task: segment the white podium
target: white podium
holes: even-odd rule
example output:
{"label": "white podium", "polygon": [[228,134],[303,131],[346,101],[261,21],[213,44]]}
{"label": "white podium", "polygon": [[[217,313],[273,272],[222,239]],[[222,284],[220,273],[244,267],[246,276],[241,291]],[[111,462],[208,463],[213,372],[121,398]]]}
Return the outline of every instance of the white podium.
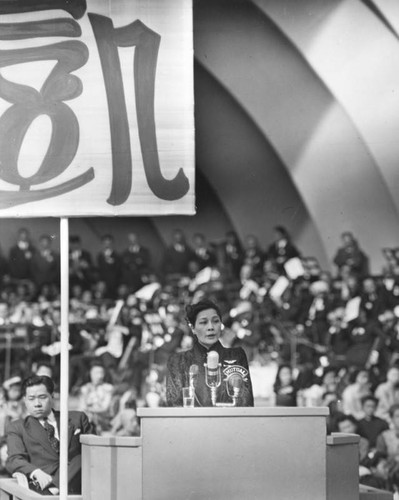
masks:
{"label": "white podium", "polygon": [[326,435],[327,408],[279,408],[258,407],[254,408],[174,408],[138,409],[142,428],[141,437],[105,437],[82,435],[82,495],[85,500],[258,500],[373,500],[392,499],[392,494],[363,488],[359,495],[358,472],[358,436],[346,434]]}
{"label": "white podium", "polygon": [[142,428],[143,498],[147,500],[167,499],[182,500],[229,499],[305,500],[314,499],[327,499],[326,426],[327,408],[197,408],[191,409],[177,408],[139,409]]}

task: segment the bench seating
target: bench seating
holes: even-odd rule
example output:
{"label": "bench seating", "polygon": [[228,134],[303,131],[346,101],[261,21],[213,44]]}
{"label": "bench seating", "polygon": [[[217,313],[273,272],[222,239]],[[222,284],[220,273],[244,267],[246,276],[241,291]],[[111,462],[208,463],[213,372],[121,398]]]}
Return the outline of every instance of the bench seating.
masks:
{"label": "bench seating", "polygon": [[[31,500],[46,499],[59,500],[59,495],[42,495],[33,491],[28,488],[19,484],[16,478],[5,478],[0,480],[0,500]],[[82,495],[68,495],[68,500],[83,500]]]}

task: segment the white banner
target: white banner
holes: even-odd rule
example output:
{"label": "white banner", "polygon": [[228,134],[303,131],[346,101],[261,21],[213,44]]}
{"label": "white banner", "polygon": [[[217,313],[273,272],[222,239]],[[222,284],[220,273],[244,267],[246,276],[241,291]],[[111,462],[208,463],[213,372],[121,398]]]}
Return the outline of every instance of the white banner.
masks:
{"label": "white banner", "polygon": [[194,118],[192,4],[190,0],[87,0],[18,0],[0,0],[0,217],[44,217],[194,214]]}

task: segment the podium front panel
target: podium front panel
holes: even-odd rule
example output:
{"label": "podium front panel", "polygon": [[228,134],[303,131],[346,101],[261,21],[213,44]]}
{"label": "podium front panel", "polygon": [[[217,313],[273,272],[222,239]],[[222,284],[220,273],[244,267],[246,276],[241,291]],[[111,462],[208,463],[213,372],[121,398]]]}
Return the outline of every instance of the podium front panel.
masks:
{"label": "podium front panel", "polygon": [[171,408],[167,409],[140,409],[139,414],[142,418],[143,462],[143,499],[148,500],[171,499],[177,500],[230,499],[305,500],[326,498],[326,417],[328,410],[324,408],[311,409],[299,408],[197,408],[191,409]]}

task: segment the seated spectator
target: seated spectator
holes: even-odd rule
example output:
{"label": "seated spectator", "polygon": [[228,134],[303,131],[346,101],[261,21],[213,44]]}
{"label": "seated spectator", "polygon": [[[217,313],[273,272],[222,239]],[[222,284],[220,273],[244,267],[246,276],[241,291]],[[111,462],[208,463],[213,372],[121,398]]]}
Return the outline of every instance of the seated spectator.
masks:
{"label": "seated spectator", "polygon": [[[358,429],[358,421],[353,415],[345,414],[337,418],[338,432],[343,433],[355,434],[359,434]],[[370,449],[369,443],[367,439],[361,436],[360,435],[359,446],[359,463],[362,464],[367,457]]]}
{"label": "seated spectator", "polygon": [[349,385],[343,390],[342,397],[342,402],[343,412],[348,415],[353,415],[355,419],[360,419],[365,416],[362,404],[362,398],[365,396],[370,394],[370,384],[368,371],[364,369],[357,369],[351,375]]}
{"label": "seated spectator", "polygon": [[378,316],[384,312],[387,308],[389,306],[388,295],[385,293],[383,288],[378,286],[375,280],[371,277],[366,277],[363,281],[361,287],[361,291],[360,296],[361,300],[360,307],[365,311],[367,319],[373,321],[377,320]]}
{"label": "seated spectator", "polygon": [[387,459],[382,453],[376,452],[371,452],[363,461],[363,467],[360,468],[360,477],[359,482],[364,485],[383,490],[390,490],[389,473],[389,465]]}
{"label": "seated spectator", "polygon": [[18,231],[16,244],[11,247],[9,254],[9,268],[11,277],[20,280],[29,280],[32,278],[31,273],[31,260],[36,251],[36,249],[30,240],[29,231],[25,228],[20,228]]}
{"label": "seated spectator", "polygon": [[121,258],[114,248],[114,237],[108,233],[101,238],[102,247],[101,251],[97,254],[97,265],[98,279],[105,284],[105,289],[104,294],[105,298],[115,298],[117,287],[119,283],[121,275]]}
{"label": "seated spectator", "polygon": [[341,234],[342,246],[337,251],[333,261],[337,267],[338,275],[342,275],[342,269],[346,266],[351,274],[362,278],[368,274],[368,259],[365,253],[361,250],[357,241],[351,232],[344,232]]}
{"label": "seated spectator", "polygon": [[242,246],[239,239],[237,234],[233,231],[228,231],[225,236],[225,240],[222,245],[221,252],[221,258],[222,262],[221,265],[221,269],[226,277],[226,280],[230,282],[233,281],[238,280],[240,272],[241,267],[243,262],[243,253]]}
{"label": "seated spectator", "polygon": [[349,366],[355,366],[359,368],[366,366],[370,366],[372,360],[374,348],[378,345],[381,331],[377,322],[368,320],[365,311],[360,309],[358,317],[348,322],[348,348],[346,354],[346,360]]}
{"label": "seated spectator", "polygon": [[[51,379],[45,376],[39,377],[34,375],[26,379],[22,385],[22,392],[27,410],[28,416],[10,423],[7,436],[8,456],[6,466],[9,473],[21,472],[27,476],[30,488],[43,494],[57,494],[59,486],[59,412],[52,409],[54,387]],[[80,412],[69,411],[69,422],[71,437],[68,446],[68,493],[81,494],[81,454],[80,435],[91,433],[92,429],[86,415]]]}
{"label": "seated spectator", "polygon": [[252,269],[254,277],[259,277],[262,272],[264,259],[264,255],[262,249],[261,249],[257,239],[254,235],[248,235],[245,240],[244,253],[244,264],[250,266]]}
{"label": "seated spectator", "polygon": [[377,438],[376,450],[384,455],[388,459],[389,475],[390,480],[394,486],[399,487],[399,404],[393,404],[389,410],[389,415],[391,420],[392,428],[384,431]]}
{"label": "seated spectator", "polygon": [[345,321],[345,308],[341,307],[337,307],[330,312],[327,317],[329,325],[328,333],[329,337],[329,344],[330,348],[329,355],[337,362],[345,363],[346,353],[349,343],[347,332],[347,325]]}
{"label": "seated spectator", "polygon": [[284,265],[289,259],[300,256],[300,253],[293,243],[291,242],[291,238],[287,230],[282,226],[276,226],[274,229],[274,233],[275,237],[273,243],[268,247],[267,252],[267,259],[271,260],[275,262],[279,271],[284,273]]}
{"label": "seated spectator", "polygon": [[135,292],[143,286],[149,281],[149,277],[151,273],[151,255],[149,249],[142,245],[137,234],[131,231],[127,236],[128,238],[128,246],[123,252],[121,257],[122,261],[122,277],[123,281],[128,287],[129,291]]}
{"label": "seated spectator", "polygon": [[358,425],[358,431],[360,435],[368,440],[371,448],[375,448],[376,444],[377,438],[381,433],[389,428],[388,423],[384,420],[376,416],[375,415],[378,403],[378,399],[372,395],[365,395],[361,400],[363,411],[365,416],[359,420]]}
{"label": "seated spectator", "polygon": [[30,263],[30,271],[32,279],[38,291],[43,294],[43,287],[47,286],[51,288],[59,288],[59,267],[60,269],[59,255],[52,247],[52,238],[46,234],[40,237],[38,251],[33,253]]}
{"label": "seated spectator", "polygon": [[392,366],[388,371],[386,377],[386,381],[382,383],[377,387],[375,391],[375,395],[378,400],[378,404],[377,408],[376,415],[384,419],[389,422],[389,409],[395,404],[399,404],[399,394],[397,390],[397,387],[399,383],[399,366]]}
{"label": "seated spectator", "polygon": [[335,368],[331,367],[326,367],[320,379],[319,383],[315,383],[308,388],[302,391],[302,396],[304,401],[304,405],[308,407],[316,406],[321,406],[325,400],[325,394],[336,394],[337,390],[337,373]]}
{"label": "seated spectator", "polygon": [[172,234],[172,243],[166,248],[164,252],[161,266],[161,270],[164,276],[173,279],[189,275],[189,264],[194,258],[194,253],[190,246],[187,244],[185,235],[182,230],[176,229]]}
{"label": "seated spectator", "polygon": [[337,304],[341,306],[345,306],[349,300],[360,295],[361,290],[360,281],[358,277],[344,271],[348,268],[344,267],[341,271],[341,275],[334,283],[335,292]]}
{"label": "seated spectator", "polygon": [[329,283],[321,280],[310,283],[309,290],[310,294],[309,301],[303,309],[300,317],[298,323],[303,324],[305,328],[305,334],[308,339],[315,344],[326,346],[329,341],[328,314],[332,308]]}
{"label": "seated spectator", "polygon": [[374,348],[378,354],[377,361],[377,366],[381,373],[387,373],[390,367],[396,365],[399,358],[399,324],[398,319],[392,310],[388,309],[378,316],[378,321],[381,332],[378,343],[374,347]]}
{"label": "seated spectator", "polygon": [[110,429],[111,425],[111,421],[113,416],[112,411],[113,396],[114,388],[112,384],[105,382],[105,368],[100,364],[94,362],[90,369],[90,382],[86,383],[80,388],[79,409],[87,414],[90,422],[94,424],[97,433],[99,434]]}
{"label": "seated spectator", "polygon": [[5,470],[5,462],[7,455],[6,435],[10,423],[26,416],[26,410],[22,398],[21,388],[22,380],[20,376],[14,376],[7,380],[3,384],[3,396],[4,398],[0,406],[0,470]]}
{"label": "seated spectator", "polygon": [[329,410],[329,414],[327,417],[327,434],[331,434],[333,432],[338,432],[338,420],[345,414],[341,410],[341,405],[336,392],[326,392],[323,397],[321,406],[326,406]]}
{"label": "seated spectator", "polygon": [[386,261],[384,264],[382,271],[383,276],[392,277],[396,274],[397,274],[398,267],[398,263],[397,259],[395,255],[395,249],[386,247],[382,249],[382,253]]}
{"label": "seated spectator", "polygon": [[22,379],[18,376],[14,376],[4,382],[3,385],[5,404],[2,408],[2,415],[5,419],[3,430],[6,434],[7,430],[8,423],[12,421],[24,417],[26,411],[22,400],[22,396],[21,389]]}
{"label": "seated spectator", "polygon": [[292,407],[297,406],[297,391],[294,380],[292,370],[290,366],[286,364],[281,364],[278,368],[275,380],[273,387],[275,398],[274,406],[290,406]]}
{"label": "seated spectator", "polygon": [[119,411],[111,421],[112,426],[110,434],[120,436],[140,436],[140,427],[137,416],[136,409],[136,405],[135,401],[128,401]]}
{"label": "seated spectator", "polygon": [[89,289],[92,283],[93,275],[93,263],[91,254],[86,250],[82,248],[81,238],[77,235],[73,235],[70,237],[69,260],[69,267],[70,285],[71,289],[76,285],[81,285],[82,290]]}
{"label": "seated spectator", "polygon": [[259,347],[262,341],[262,336],[265,331],[264,325],[262,323],[254,305],[250,300],[243,300],[236,304],[236,306],[230,311],[231,323],[230,327],[235,336],[233,343],[233,347],[239,347],[243,348],[250,364],[254,360],[255,354],[259,352]]}
{"label": "seated spectator", "polygon": [[194,250],[193,260],[197,263],[197,267],[198,271],[207,267],[214,267],[217,262],[216,253],[212,247],[208,243],[204,234],[200,233],[196,233],[193,237],[193,252]]}
{"label": "seated spectator", "polygon": [[105,335],[101,346],[97,347],[94,352],[95,355],[102,365],[109,373],[112,377],[117,368],[117,364],[123,354],[124,346],[124,337],[128,337],[130,333],[129,328],[121,324],[118,320],[116,324],[111,324],[106,327],[105,331]]}
{"label": "seated spectator", "polygon": [[144,398],[146,407],[155,408],[165,404],[165,385],[160,380],[160,375],[159,371],[155,369],[151,369],[147,375],[145,379],[145,390],[142,392],[145,394]]}

